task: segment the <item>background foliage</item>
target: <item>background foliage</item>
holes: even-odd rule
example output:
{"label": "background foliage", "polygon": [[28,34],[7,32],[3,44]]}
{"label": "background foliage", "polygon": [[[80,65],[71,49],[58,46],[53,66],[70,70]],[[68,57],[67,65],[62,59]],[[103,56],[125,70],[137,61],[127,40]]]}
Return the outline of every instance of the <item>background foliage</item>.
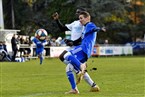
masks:
{"label": "background foliage", "polygon": [[[61,18],[62,23],[71,23],[75,18],[74,14],[77,7],[83,7],[87,9],[90,13],[92,17],[92,21],[99,26],[105,26],[107,29],[107,33],[99,33],[98,36],[98,41],[99,43],[103,43],[105,39],[107,39],[112,43],[124,43],[132,41],[135,41],[136,38],[142,38],[145,33],[145,32],[144,28],[145,24],[143,21],[145,20],[145,11],[144,0],[3,0],[4,15],[5,29],[19,29],[22,31],[18,34],[33,35],[37,28],[42,28],[46,29],[51,36],[56,37],[60,36],[64,37],[65,35],[58,29],[57,25],[53,19],[51,17],[53,13],[57,11],[60,15],[60,20]],[[12,20],[12,10],[14,10],[14,23]],[[126,1],[131,1],[129,2]]]}

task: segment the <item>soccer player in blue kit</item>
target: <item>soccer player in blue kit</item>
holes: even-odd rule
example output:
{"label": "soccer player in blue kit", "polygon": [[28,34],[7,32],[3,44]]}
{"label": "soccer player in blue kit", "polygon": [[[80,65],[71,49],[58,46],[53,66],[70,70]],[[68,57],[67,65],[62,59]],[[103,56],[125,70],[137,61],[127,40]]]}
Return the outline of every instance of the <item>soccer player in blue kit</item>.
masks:
{"label": "soccer player in blue kit", "polygon": [[44,47],[47,43],[47,41],[45,40],[41,40],[36,37],[35,36],[32,40],[32,42],[34,42],[36,46],[36,56],[37,54],[39,59],[40,57],[40,64],[42,64],[44,58],[43,55]]}
{"label": "soccer player in blue kit", "polygon": [[[81,23],[81,24],[85,26],[82,37],[82,41],[80,45],[75,47],[75,48],[71,50],[64,55],[64,59],[70,62],[73,66],[73,67],[78,69],[81,71],[78,73],[79,77],[78,80],[81,80],[82,79],[84,74],[85,74],[86,66],[85,62],[87,62],[88,58],[90,58],[92,51],[93,48],[95,44],[97,33],[101,28],[96,26],[94,23],[90,22],[91,18],[89,13],[85,11],[81,12],[80,11],[79,18],[79,19]],[[73,73],[71,72],[73,71],[68,71],[67,73],[68,79],[71,85],[71,89],[72,88],[69,92],[66,92],[66,94],[78,94],[79,92],[77,88]],[[105,29],[104,30],[105,32]]]}
{"label": "soccer player in blue kit", "polygon": [[[66,60],[64,58],[65,55],[66,57],[67,51],[70,51],[68,50],[75,48],[75,46],[77,46],[81,44],[82,38],[81,38],[84,27],[80,22],[79,20],[75,20],[75,21],[69,24],[64,25],[60,22],[58,13],[54,13],[53,15],[54,21],[55,19],[57,23],[59,28],[62,30],[60,31],[71,31],[71,40],[66,39],[66,41],[65,41],[68,46],[70,46],[70,49],[65,50],[61,53],[63,54],[60,54],[59,59],[60,57],[60,60],[66,64],[67,64],[66,67],[66,69],[67,77],[69,74],[67,72],[73,71],[77,74],[80,70],[79,70],[71,64]],[[87,70],[86,71],[83,77],[86,83],[88,83],[89,86],[91,86],[90,92],[98,92],[100,89],[98,85],[94,82],[88,73]],[[76,11],[76,18],[80,17],[79,16],[79,13],[82,11],[87,11],[84,8],[80,7],[78,7]],[[79,82],[80,83],[78,80],[77,82],[77,86]]]}

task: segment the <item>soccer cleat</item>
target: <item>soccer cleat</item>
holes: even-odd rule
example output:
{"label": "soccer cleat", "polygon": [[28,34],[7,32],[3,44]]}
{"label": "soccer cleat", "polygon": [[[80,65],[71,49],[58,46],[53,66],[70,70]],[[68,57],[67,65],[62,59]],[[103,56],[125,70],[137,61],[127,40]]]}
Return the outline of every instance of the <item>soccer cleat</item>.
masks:
{"label": "soccer cleat", "polygon": [[100,90],[101,89],[97,86],[95,87],[91,87],[90,92],[99,92]]}
{"label": "soccer cleat", "polygon": [[40,66],[42,63],[43,62],[40,62]]}
{"label": "soccer cleat", "polygon": [[40,66],[42,63],[44,58],[42,57],[44,56],[40,56]]}
{"label": "soccer cleat", "polygon": [[83,78],[84,74],[81,72],[79,72],[76,76],[76,84],[78,85]]}
{"label": "soccer cleat", "polygon": [[42,60],[40,60],[40,66],[42,64]]}
{"label": "soccer cleat", "polygon": [[79,94],[79,91],[77,89],[73,89],[67,92],[64,93],[66,94]]}

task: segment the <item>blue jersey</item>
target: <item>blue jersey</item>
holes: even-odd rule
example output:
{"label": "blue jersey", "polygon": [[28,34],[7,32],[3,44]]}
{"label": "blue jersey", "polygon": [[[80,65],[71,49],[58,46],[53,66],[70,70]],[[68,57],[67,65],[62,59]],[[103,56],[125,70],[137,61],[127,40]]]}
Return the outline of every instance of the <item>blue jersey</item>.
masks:
{"label": "blue jersey", "polygon": [[34,42],[36,46],[36,54],[38,54],[42,53],[44,49],[44,45],[46,44],[46,40],[40,41],[39,39],[35,38],[34,39],[33,37],[32,42]]}
{"label": "blue jersey", "polygon": [[82,39],[83,37],[81,45],[82,49],[84,52],[85,53],[86,53],[88,58],[91,56],[92,50],[95,44],[96,39],[97,35],[97,32],[95,32],[100,30],[100,27],[97,27],[94,23],[90,22],[85,25],[85,30],[84,28]]}

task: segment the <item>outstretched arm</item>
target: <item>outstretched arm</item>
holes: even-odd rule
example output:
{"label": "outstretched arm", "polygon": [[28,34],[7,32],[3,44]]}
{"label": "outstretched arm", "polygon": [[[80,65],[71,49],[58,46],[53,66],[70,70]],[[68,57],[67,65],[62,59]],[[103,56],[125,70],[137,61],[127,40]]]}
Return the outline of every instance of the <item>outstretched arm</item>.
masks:
{"label": "outstretched arm", "polygon": [[56,22],[58,26],[61,31],[68,31],[69,29],[60,22],[59,17],[59,15],[56,11],[52,16],[53,18]]}
{"label": "outstretched arm", "polygon": [[86,29],[86,33],[89,33],[102,31],[106,32],[106,28],[104,27],[99,27],[92,25],[88,25]]}
{"label": "outstretched arm", "polygon": [[94,31],[98,31],[96,32],[101,31],[106,32],[106,28],[104,27],[100,27],[102,28],[98,27],[92,30]]}

